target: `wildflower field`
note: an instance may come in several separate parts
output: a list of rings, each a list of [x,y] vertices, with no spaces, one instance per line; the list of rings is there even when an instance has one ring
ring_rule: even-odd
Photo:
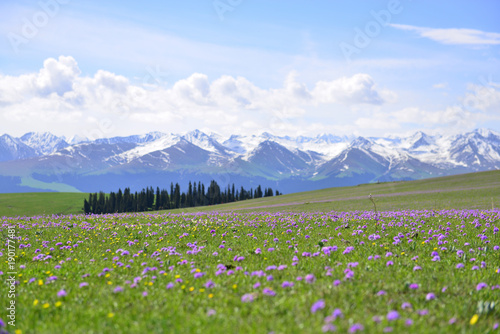
[[[500,210],[463,210],[386,212],[270,213],[211,213],[183,214],[159,213],[22,217],[1,219],[0,277],[3,281],[1,296],[0,332],[17,333],[316,333],[328,332],[349,333],[498,333],[500,318]],[[7,309],[13,299],[15,304],[15,321],[13,326]],[[16,291],[13,298],[7,297],[10,291]]]

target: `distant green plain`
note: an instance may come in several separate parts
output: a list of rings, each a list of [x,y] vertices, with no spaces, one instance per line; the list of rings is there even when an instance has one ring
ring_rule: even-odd
[[[350,187],[339,187],[250,200],[214,206],[210,206],[172,210],[172,213],[187,212],[231,211],[246,212],[260,212],[292,211],[301,212],[358,211],[375,210],[374,206],[367,196],[372,195],[378,211],[406,210],[417,209],[437,210],[448,209],[488,209],[500,207],[500,170],[458,175],[414,181],[398,182],[391,182],[376,184],[366,184]],[[0,216],[26,216],[58,214],[82,214],[83,200],[89,196],[85,193],[21,193],[19,194],[0,194]]]

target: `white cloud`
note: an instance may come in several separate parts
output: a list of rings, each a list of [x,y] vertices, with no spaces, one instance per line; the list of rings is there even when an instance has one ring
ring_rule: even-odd
[[[351,77],[344,77],[331,81],[321,81],[317,83],[312,93],[317,103],[331,103],[354,104],[364,104],[362,103],[378,105],[383,103],[384,101],[376,87],[373,78],[367,74],[357,74]]]
[[[474,84],[470,84],[468,87],[468,91],[462,101],[462,103],[466,108],[479,110],[483,112],[488,112],[500,115],[500,84],[492,82],[486,82],[482,85]]]
[[[446,82],[442,83],[438,83],[433,85],[432,87],[436,89],[444,89],[448,87],[448,83]]]
[[[416,33],[422,37],[428,38],[435,41],[443,44],[460,45],[496,45],[500,44],[500,33],[485,32],[473,29],[453,28],[444,29],[421,27],[399,24],[388,24],[391,26],[398,29],[416,32]]]
[[[278,126],[283,129],[292,125],[288,121],[311,115],[317,107],[334,105],[352,109],[357,106],[379,106],[396,93],[386,90],[378,89],[373,78],[367,74],[358,74],[329,81],[317,82],[312,90],[298,80],[298,73],[292,71],[284,80],[282,87],[265,89],[257,86],[244,77],[235,77],[224,75],[212,81],[204,73],[195,73],[174,83],[170,88],[148,84],[133,84],[125,77],[100,69],[92,76],[82,76],[75,58],[62,56],[57,59],[48,58],[39,72],[17,76],[0,76],[0,117],[4,124],[16,124],[32,131],[42,124],[46,126],[48,121],[66,132],[80,130],[82,126],[93,127],[101,121],[125,128],[135,127],[138,123],[151,127],[168,126],[175,130],[179,126],[200,128],[206,125],[236,130],[243,124],[258,124],[262,126]],[[301,126],[295,125],[295,129],[300,130]]]

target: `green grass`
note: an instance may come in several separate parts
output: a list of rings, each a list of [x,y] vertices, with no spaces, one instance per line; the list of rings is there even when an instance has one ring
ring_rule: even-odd
[[[492,333],[500,318],[500,299],[497,287],[500,276],[498,244],[499,212],[458,211],[426,212],[382,213],[379,218],[370,213],[299,213],[260,214],[224,213],[199,214],[143,213],[90,216],[23,218],[7,218],[0,230],[5,241],[11,233],[21,237],[12,251],[16,253],[12,268],[7,267],[7,247],[1,249],[0,259],[5,280],[8,271],[16,271],[15,297],[7,297],[7,284],[1,285],[0,318],[7,324],[6,309],[12,299],[16,304],[16,327],[8,326],[9,333],[19,330],[24,334],[39,333],[204,333],[321,333],[324,325],[331,322],[339,333],[347,333],[354,324],[362,324],[365,333],[382,333],[389,327],[396,333]],[[312,313],[311,306],[320,300],[324,300],[324,307]],[[336,319],[329,317],[337,308],[344,316]],[[391,321],[387,315],[395,310],[400,318]],[[314,275],[314,283],[303,280],[309,275]],[[398,243],[393,240],[402,234],[407,236]],[[281,287],[285,281],[294,283],[293,287]],[[274,296],[266,295],[265,287],[275,292]],[[249,295],[253,296],[254,301],[244,302]],[[477,237],[484,234],[490,243]],[[325,245],[334,248],[325,254]],[[410,284],[418,284],[418,289],[410,288]],[[482,308],[485,303],[496,307]],[[479,283],[488,286],[478,290]],[[456,269],[460,262],[465,267]]]
[[[26,216],[61,214],[75,214],[82,213],[83,203],[84,199],[88,198],[88,194],[82,193],[14,193],[10,194],[0,194],[0,217],[7,216],[7,217]]]
[[[373,204],[368,199],[368,195],[372,193],[379,211],[385,211],[409,209],[462,209],[469,208],[486,209],[494,207],[500,207],[500,171],[483,172],[443,177],[415,181],[382,183],[378,184],[367,184],[351,187],[340,187],[244,201],[220,205],[173,210],[172,213],[187,212],[233,211],[244,212],[264,211],[268,212],[287,211],[297,212],[373,210]],[[84,198],[88,198],[88,194],[82,193],[25,193],[23,194],[0,194],[0,216],[28,216],[44,214],[77,214],[82,212]]]
[[[465,174],[414,181],[379,183],[381,184],[367,184],[351,187],[328,188],[321,190],[291,194],[275,197],[257,199],[208,207],[203,207],[175,210],[171,212],[227,211],[247,212],[260,211],[273,212],[282,211],[301,212],[370,210],[374,209],[372,202],[367,197],[371,193],[379,211],[385,211],[411,209],[427,209],[431,210],[452,209],[488,209],[500,207],[500,171],[493,171]]]

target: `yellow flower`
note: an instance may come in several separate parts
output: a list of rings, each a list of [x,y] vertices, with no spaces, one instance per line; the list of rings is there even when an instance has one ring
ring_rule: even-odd
[[[199,292],[204,292],[206,290],[202,288],[201,289],[200,287]]]
[[[111,312],[109,313],[108,314],[108,318],[110,318],[114,317],[115,314]]]
[[[22,330],[18,329],[16,329],[15,332],[15,334],[22,334]]]
[[[476,313],[470,320],[470,325],[472,325],[476,324],[479,318],[479,317]]]
[[[43,280],[39,280],[38,283],[39,286],[43,285]]]
[[[38,299],[35,299],[33,303],[33,306],[35,306],[39,303]]]
[[[213,298],[215,296],[213,294],[209,294],[208,296],[209,298]]]
[[[194,287],[190,287],[189,290],[190,292],[194,291]]]
[[[63,302],[59,301],[55,303],[55,307],[59,307],[63,304],[61,303]]]
[[[47,308],[51,305],[49,303],[45,303],[43,306],[43,308]]]
[[[237,288],[237,285],[235,283],[232,288],[235,289]]]

